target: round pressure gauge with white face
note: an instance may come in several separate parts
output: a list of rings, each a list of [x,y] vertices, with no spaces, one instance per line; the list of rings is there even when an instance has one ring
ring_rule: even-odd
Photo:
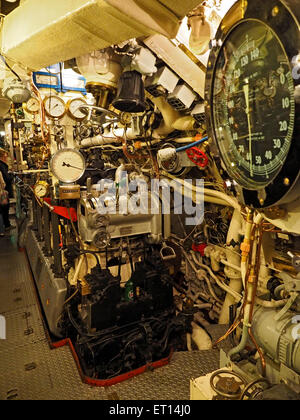
[[[53,174],[60,182],[67,183],[73,183],[80,179],[84,173],[86,168],[84,156],[78,151],[73,149],[62,149],[55,153],[50,163],[51,170]]]
[[[38,181],[34,187],[34,192],[37,197],[42,198],[46,197],[49,192],[49,185],[47,182],[43,181]]]
[[[70,100],[69,100],[67,104],[67,111],[70,117],[77,121],[81,121],[85,119],[86,118],[86,114],[83,113],[80,109],[81,106],[87,105],[86,100],[85,102],[84,98],[75,98]]]
[[[25,111],[32,114],[38,113],[40,109],[40,104],[37,98],[33,97],[31,97],[24,106]]]
[[[66,111],[66,105],[63,99],[58,96],[49,96],[44,99],[44,103],[45,111],[47,115],[49,118],[58,119],[62,118],[65,115]]]

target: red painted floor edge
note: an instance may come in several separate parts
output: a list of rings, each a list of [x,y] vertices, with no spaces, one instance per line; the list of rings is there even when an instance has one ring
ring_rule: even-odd
[[[25,248],[18,248],[19,252],[24,253],[27,263],[29,270],[30,276],[32,280],[36,294],[38,307],[45,331],[46,337],[48,341],[49,345],[52,350],[60,348],[68,345],[71,351],[76,364],[80,375],[83,382],[92,386],[99,387],[109,387],[120,383],[146,372],[147,370],[159,368],[168,365],[173,355],[173,351],[171,351],[170,355],[162,360],[151,363],[143,366],[137,369],[108,380],[99,380],[87,377],[84,374],[78,357],[76,351],[70,338],[66,338],[61,340],[57,342],[53,342],[50,337],[49,331],[43,318],[42,311],[40,307],[40,303],[38,298],[38,294],[31,269],[27,253]]]
[[[101,380],[90,378],[84,375],[75,349],[72,342],[69,338],[67,338],[55,343],[52,343],[50,345],[52,349],[57,349],[63,347],[67,345],[70,347],[71,351],[77,366],[81,377],[84,383],[94,386],[99,387],[109,387],[118,384],[141,374],[146,372],[147,370],[159,368],[165,366],[169,363],[173,353],[172,351],[169,356],[159,361],[148,364],[127,373],[125,373],[114,378],[106,380]]]

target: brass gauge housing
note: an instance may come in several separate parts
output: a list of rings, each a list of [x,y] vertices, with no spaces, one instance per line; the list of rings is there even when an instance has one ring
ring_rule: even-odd
[[[58,96],[47,96],[43,101],[45,109],[46,114],[49,118],[54,119],[61,119],[66,113],[66,105],[63,99]]]
[[[87,105],[87,103],[84,98],[73,98],[75,99],[70,99],[67,103],[66,108],[68,115],[73,119],[78,122],[82,121],[86,118],[86,114],[83,113],[80,109],[80,107]]]
[[[35,114],[39,112],[40,108],[40,104],[38,99],[34,97],[32,97],[27,101],[28,102],[23,104],[23,107],[25,111],[31,114]]]
[[[50,189],[49,184],[45,181],[40,181],[36,183],[34,187],[34,193],[38,198],[42,198],[46,197],[49,193]]]

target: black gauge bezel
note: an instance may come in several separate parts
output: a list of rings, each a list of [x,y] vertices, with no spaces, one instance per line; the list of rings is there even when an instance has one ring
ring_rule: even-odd
[[[221,53],[224,43],[235,28],[242,23],[255,20],[264,24],[270,27],[280,40],[288,58],[290,63],[291,71],[299,73],[299,79],[294,79],[295,92],[297,86],[300,85],[300,70],[297,72],[295,58],[300,52],[300,30],[299,25],[300,17],[296,0],[271,0],[260,2],[253,0],[244,1],[240,0],[233,7],[225,17],[218,30],[210,55],[207,69],[205,93],[206,115],[209,134],[217,147],[220,157],[222,158],[215,132],[213,113],[213,98],[214,78],[219,55]],[[300,141],[296,141],[299,136],[300,122],[300,103],[296,101],[295,108],[295,119],[294,130],[289,153],[280,171],[271,184],[259,191],[248,190],[241,186],[244,202],[247,205],[258,209],[263,208],[267,208],[288,201],[300,177]],[[241,12],[244,5],[244,14],[242,18]],[[230,23],[229,28],[227,24],[228,20]],[[231,15],[233,19],[227,19]],[[234,180],[238,183],[238,179]]]

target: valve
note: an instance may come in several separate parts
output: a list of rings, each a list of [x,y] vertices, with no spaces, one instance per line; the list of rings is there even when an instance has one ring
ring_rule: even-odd
[[[209,160],[205,153],[196,147],[192,147],[186,151],[187,155],[192,162],[196,165],[202,168],[206,168],[208,164]]]

